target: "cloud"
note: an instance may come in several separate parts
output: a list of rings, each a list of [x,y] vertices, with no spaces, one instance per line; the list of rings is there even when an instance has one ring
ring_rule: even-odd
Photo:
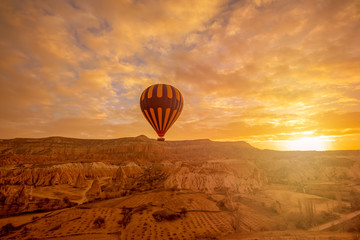
[[[333,130],[338,130],[347,131],[350,129],[360,129],[360,112],[347,112],[343,113],[331,112],[327,112],[314,116],[314,117],[318,122],[321,127],[326,129]]]
[[[312,131],[317,134],[328,134],[338,130],[342,134],[353,133],[358,129],[356,113],[360,111],[359,86],[360,41],[358,3],[354,1],[278,1],[274,0],[234,1],[114,1],[7,1],[0,2],[0,52],[5,60],[0,63],[0,111],[2,127],[0,137],[60,135],[98,137],[117,137],[151,132],[138,109],[138,99],[143,89],[152,84],[161,82],[171,84],[181,90],[185,100],[185,105],[182,115],[169,132],[168,138],[254,139],[282,139],[293,132]]]

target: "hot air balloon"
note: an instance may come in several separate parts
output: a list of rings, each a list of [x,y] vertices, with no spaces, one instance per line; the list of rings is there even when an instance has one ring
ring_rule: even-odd
[[[165,139],[163,137],[168,130],[174,123],[177,119],[181,113],[183,106],[183,98],[179,90],[174,87],[170,85],[164,84],[155,84],[145,89],[141,95],[140,100],[140,104],[141,110],[143,114],[147,120],[154,129],[160,138],[156,139],[159,141],[164,141]]]

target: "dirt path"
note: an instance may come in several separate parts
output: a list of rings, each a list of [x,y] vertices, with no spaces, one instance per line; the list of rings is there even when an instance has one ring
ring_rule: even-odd
[[[308,230],[311,231],[322,231],[346,221],[351,219],[359,215],[360,215],[360,210],[353,212],[342,216],[341,218],[324,224],[314,227]]]

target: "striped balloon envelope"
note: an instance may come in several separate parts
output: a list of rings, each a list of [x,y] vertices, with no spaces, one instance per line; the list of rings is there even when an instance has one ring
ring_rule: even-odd
[[[164,84],[156,84],[149,87],[144,90],[140,97],[140,104],[141,110],[147,120],[154,129],[160,138],[157,140],[164,141],[163,137],[165,134],[174,123],[177,119],[181,113],[183,106],[183,98],[179,90],[174,87],[170,85]]]

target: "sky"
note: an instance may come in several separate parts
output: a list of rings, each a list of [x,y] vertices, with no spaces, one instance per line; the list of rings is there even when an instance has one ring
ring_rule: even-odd
[[[360,1],[354,0],[199,0],[195,1],[179,0],[175,1],[149,0],[56,0],[52,1],[2,0],[0,4],[0,132],[0,138],[64,136],[64,137],[109,139],[145,135],[151,138],[158,137],[140,111],[139,100],[142,91],[152,84],[161,83],[169,84],[180,90],[185,100],[181,116],[164,137],[168,140],[207,139],[218,141],[245,141],[260,149],[295,150],[323,150],[360,149]]]

